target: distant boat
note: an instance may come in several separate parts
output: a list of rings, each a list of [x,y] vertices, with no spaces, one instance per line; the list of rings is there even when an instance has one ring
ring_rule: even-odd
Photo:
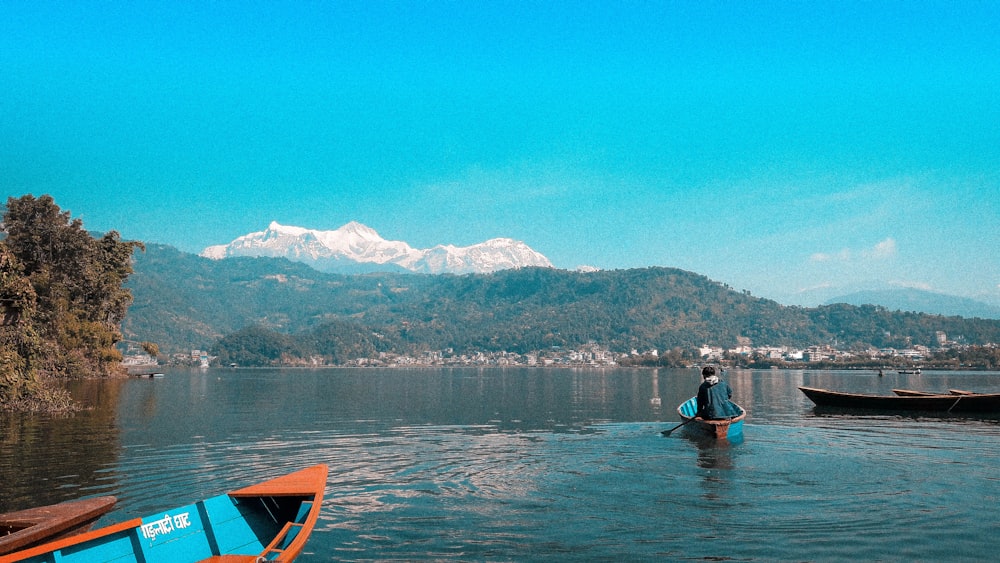
[[[34,563],[89,563],[97,561],[128,561],[173,562],[207,561],[221,563],[277,561],[291,562],[299,555],[316,523],[320,511],[328,473],[328,467],[322,464],[225,494],[143,518],[137,518],[14,553],[0,560],[4,563],[23,561]]]
[[[117,500],[115,496],[102,496],[82,499],[6,513],[0,515],[0,555],[28,548],[42,543],[88,531],[99,518],[112,509]]]
[[[695,416],[697,412],[697,397],[692,397],[677,407],[677,411],[683,422],[678,428],[683,427],[686,431],[718,439],[727,439],[732,440],[742,436],[743,432],[743,422],[747,411],[740,406],[741,414],[731,419],[705,419]],[[662,432],[668,435],[672,430]]]
[[[898,374],[909,375],[917,375],[922,373],[920,368],[915,368],[911,369],[901,369],[897,371]]]
[[[852,409],[878,410],[887,412],[898,411],[960,412],[1000,412],[1000,394],[976,394],[964,395],[942,394],[926,394],[905,390],[900,390],[909,394],[874,395],[839,392],[807,387],[798,387],[816,406]]]

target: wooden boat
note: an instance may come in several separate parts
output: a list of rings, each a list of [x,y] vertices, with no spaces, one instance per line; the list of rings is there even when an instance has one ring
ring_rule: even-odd
[[[695,416],[697,412],[697,397],[692,397],[677,407],[677,411],[683,422],[683,427],[686,431],[721,439],[735,439],[743,434],[743,422],[747,412],[740,406],[741,414],[730,419],[705,419]]]
[[[87,531],[99,518],[112,509],[117,500],[113,495],[82,499],[6,513],[0,515],[0,555],[27,548],[60,538]]]
[[[166,375],[162,372],[140,372],[138,373],[130,373],[128,377],[139,378],[161,378]]]
[[[1000,412],[1000,394],[982,394],[960,395],[945,394],[873,395],[839,392],[807,387],[798,387],[816,406],[855,409],[863,409],[889,411],[977,412]]]
[[[327,465],[317,465],[303,470],[191,504],[142,518],[137,518],[0,557],[0,563],[23,561],[35,563],[122,562],[163,562],[254,563],[266,561],[290,562],[300,554],[317,520],[321,507],[328,471]]]

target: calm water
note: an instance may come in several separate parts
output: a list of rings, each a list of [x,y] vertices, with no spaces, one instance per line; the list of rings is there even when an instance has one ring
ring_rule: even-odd
[[[932,390],[955,388],[1000,392],[1000,374],[942,372],[877,378],[871,372],[733,371],[728,374],[738,401],[750,411],[742,444],[720,445],[659,433],[679,423],[674,407],[693,393],[700,379],[694,370],[449,369],[383,370],[241,370],[169,371],[164,379],[74,383],[72,392],[97,408],[71,417],[0,417],[0,512],[90,495],[115,494],[120,502],[102,525],[166,509],[321,461],[331,468],[322,518],[300,561],[443,560],[451,561],[772,560],[993,560],[1000,546],[1000,420],[993,418],[818,415],[796,385],[882,393],[896,387]]]

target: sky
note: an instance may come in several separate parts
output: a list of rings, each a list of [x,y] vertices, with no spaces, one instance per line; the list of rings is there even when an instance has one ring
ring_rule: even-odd
[[[165,244],[193,253],[277,223],[328,231],[354,220],[420,249],[443,244],[466,246],[501,236],[521,240],[563,269],[677,267],[785,304],[809,305],[862,288],[912,287],[1000,303],[1000,38],[1000,2],[876,2],[548,1],[112,2],[7,1],[0,3],[0,179],[7,196],[48,194],[92,231],[117,230],[126,239]]]

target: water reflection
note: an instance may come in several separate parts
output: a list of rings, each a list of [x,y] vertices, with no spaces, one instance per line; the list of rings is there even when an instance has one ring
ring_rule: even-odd
[[[108,493],[114,488],[114,470],[119,454],[119,434],[116,422],[116,412],[120,395],[127,380],[83,380],[71,382],[68,387],[74,398],[88,408],[80,412],[67,415],[0,413],[0,513]]]
[[[658,412],[661,405],[661,399],[659,395],[659,369],[655,369],[652,373],[651,384],[652,382],[652,395],[650,399],[650,403]]]
[[[745,436],[741,433],[733,440],[718,440],[710,437],[692,436],[686,434],[685,438],[697,448],[697,466],[704,469],[734,470],[735,466],[735,457],[737,449],[743,442]]]

